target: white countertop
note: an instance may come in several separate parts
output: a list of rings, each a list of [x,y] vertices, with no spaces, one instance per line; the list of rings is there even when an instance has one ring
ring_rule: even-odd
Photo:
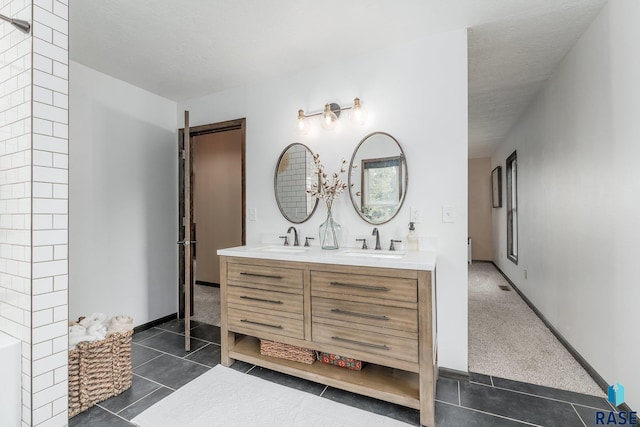
[[[384,250],[377,251],[373,249],[364,250],[353,248],[346,248],[335,250],[323,250],[318,247],[310,247],[310,248],[279,245],[256,244],[217,250],[218,255],[235,257],[252,258],[315,263],[403,269],[434,271],[436,263],[436,253],[432,251],[406,252],[392,252]]]

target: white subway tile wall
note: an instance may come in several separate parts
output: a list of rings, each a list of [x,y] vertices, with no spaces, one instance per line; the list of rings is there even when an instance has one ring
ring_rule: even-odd
[[[36,3],[33,8],[34,26],[33,44],[34,64],[36,55],[42,57],[48,68],[33,71],[34,94],[37,87],[42,97],[32,103],[33,120],[39,122],[43,129],[39,137],[34,125],[34,145],[32,153],[33,186],[41,184],[53,191],[32,198],[33,232],[32,243],[33,247],[32,280],[53,279],[53,290],[33,296],[33,325],[32,332],[33,346],[43,344],[51,348],[51,354],[33,357],[32,376],[53,375],[52,383],[32,383],[33,424],[67,425],[67,371],[68,355],[67,342],[68,320],[68,260],[67,256],[68,234],[66,218],[68,211],[68,0],[50,0]],[[35,260],[35,254],[38,249],[51,257]],[[54,217],[60,215],[66,217],[62,223],[56,223]],[[40,29],[44,37],[40,38],[35,31]],[[39,217],[37,232],[35,219]]]
[[[0,24],[0,56],[2,63],[0,70],[0,330],[22,340],[22,426],[68,426],[67,407],[68,315],[68,0],[0,0],[0,13],[32,22],[32,33],[26,35],[5,22]]]
[[[22,341],[23,426],[31,424],[31,305],[31,275],[31,220],[31,178],[30,174],[31,162],[31,67],[32,63],[31,38],[15,29],[8,23],[2,22],[0,26],[0,57],[3,65],[0,74],[0,330]],[[31,21],[31,3],[23,1],[2,1],[0,5],[0,13]]]

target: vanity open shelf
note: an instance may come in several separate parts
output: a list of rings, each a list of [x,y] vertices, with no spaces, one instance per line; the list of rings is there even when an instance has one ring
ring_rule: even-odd
[[[350,370],[317,361],[310,365],[294,361],[262,355],[260,353],[260,341],[254,337],[244,336],[236,339],[234,350],[228,353],[232,359],[239,360],[291,375],[345,390],[417,409],[420,407],[419,390],[419,377],[417,373],[410,372],[369,363],[365,364],[360,371]]]
[[[238,360],[352,392],[420,410],[421,425],[434,427],[435,389],[437,374],[437,338],[434,277],[435,255],[424,253],[407,254],[398,259],[377,260],[374,268],[368,258],[342,257],[338,253],[312,249],[304,254],[266,253],[258,248],[239,247],[219,251],[221,266],[221,364],[228,366]],[[354,371],[319,362],[307,364],[260,354],[260,338],[364,361],[362,370]]]

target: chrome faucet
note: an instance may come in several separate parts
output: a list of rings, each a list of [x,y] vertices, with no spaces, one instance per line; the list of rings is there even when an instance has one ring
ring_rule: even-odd
[[[299,240],[297,231],[295,227],[291,225],[287,231],[287,234],[291,233],[292,229],[294,233],[294,242],[293,246],[299,246]]]
[[[363,250],[367,250],[368,248],[367,243],[367,239],[365,238],[359,238],[355,240],[358,242],[362,242],[362,248]]]
[[[376,238],[375,250],[381,250],[379,232],[376,226],[373,230],[372,235],[377,237]]]

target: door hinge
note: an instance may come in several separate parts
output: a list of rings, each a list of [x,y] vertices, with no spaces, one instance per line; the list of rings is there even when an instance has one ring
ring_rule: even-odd
[[[182,226],[184,227],[186,224],[186,217],[182,217]]]
[[[186,151],[184,149],[180,150],[181,152],[181,157],[182,159],[186,159]]]

